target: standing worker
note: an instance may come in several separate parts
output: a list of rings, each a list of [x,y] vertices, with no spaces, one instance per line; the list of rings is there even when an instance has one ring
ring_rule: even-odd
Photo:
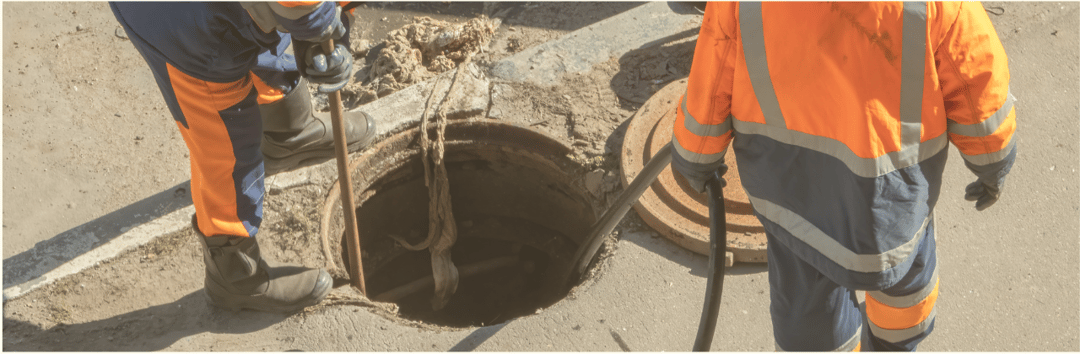
[[[320,302],[331,289],[332,281],[326,270],[289,266],[274,266],[261,257],[255,237],[262,222],[265,174],[293,168],[312,159],[332,157],[334,140],[329,116],[313,113],[307,81],[317,84],[320,92],[333,92],[345,86],[351,77],[352,58],[347,46],[349,19],[334,2],[307,1],[283,2],[263,3],[114,2],[109,5],[132,42],[148,64],[190,152],[192,196],[196,211],[192,224],[204,246],[205,292],[210,303],[221,308],[289,312]],[[368,145],[374,134],[374,121],[364,113],[352,112],[345,115],[345,128],[350,152]],[[318,45],[332,38],[337,46],[331,53],[324,53]],[[291,42],[297,55],[286,53]]]
[[[729,143],[733,143],[742,184],[767,234],[772,323],[776,347],[781,350],[913,350],[933,329],[939,282],[936,264],[933,214],[951,141],[978,180],[966,187],[966,196],[980,212],[995,203],[1016,155],[1014,98],[1010,92],[1006,54],[980,2],[915,3],[911,2],[835,3],[709,3],[704,16],[686,92],[676,112],[673,165],[699,192],[707,179],[721,164]],[[866,291],[865,314],[861,313],[855,290]]]

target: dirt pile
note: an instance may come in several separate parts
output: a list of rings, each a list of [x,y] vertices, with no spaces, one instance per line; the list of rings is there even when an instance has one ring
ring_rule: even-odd
[[[466,58],[484,50],[501,24],[501,19],[491,19],[485,16],[480,16],[464,22],[454,23],[433,19],[429,17],[417,17],[414,22],[389,33],[383,42],[369,49],[365,43],[356,40],[353,45],[353,53],[364,53],[366,65],[359,68],[354,76],[354,81],[342,90],[343,98],[347,106],[355,107],[370,102],[451,69]]]

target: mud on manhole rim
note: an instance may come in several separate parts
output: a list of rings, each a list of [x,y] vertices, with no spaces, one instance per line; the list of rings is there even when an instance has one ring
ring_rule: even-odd
[[[428,301],[432,294],[430,255],[427,251],[409,251],[386,235],[392,233],[415,244],[427,237],[428,202],[419,147],[419,128],[415,126],[379,141],[350,163],[355,192],[358,196],[358,223],[368,295],[370,299],[395,298],[401,318],[450,327],[487,326],[534,313],[565,298],[568,292],[565,280],[573,255],[597,218],[598,202],[586,189],[582,180],[583,166],[570,158],[571,148],[543,133],[518,125],[485,119],[472,119],[452,122],[446,126],[445,158],[455,218],[458,225],[458,240],[451,253],[461,275],[458,290],[443,311],[433,311]],[[330,241],[323,249],[336,264],[331,269],[337,279],[348,278],[340,205],[332,190],[323,206],[323,228]]]

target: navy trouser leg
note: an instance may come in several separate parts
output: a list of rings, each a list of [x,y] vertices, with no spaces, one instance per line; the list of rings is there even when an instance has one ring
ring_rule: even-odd
[[[264,52],[283,57],[284,47],[278,33],[262,33],[242,8],[236,3],[120,2],[110,4],[115,16],[127,33],[132,43],[149,65],[190,152],[193,194],[200,231],[209,236],[220,235],[255,236],[261,223],[264,188],[264,170],[260,146],[262,127],[252,70],[258,66]],[[275,69],[286,65],[263,65]]]
[[[776,241],[773,235],[766,233],[768,241],[768,261],[771,305],[770,310],[777,349],[785,351],[850,351],[859,349],[862,318],[855,292],[836,283],[794,254],[781,243]]]

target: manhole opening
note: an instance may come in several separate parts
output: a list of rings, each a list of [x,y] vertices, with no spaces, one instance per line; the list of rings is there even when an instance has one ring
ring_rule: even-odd
[[[458,239],[452,250],[452,259],[460,274],[457,291],[443,309],[434,312],[430,300],[434,292],[430,280],[422,287],[403,289],[432,274],[429,251],[410,251],[386,235],[396,235],[416,245],[428,237],[428,190],[424,183],[424,168],[417,151],[399,154],[395,164],[367,182],[361,181],[358,191],[362,196],[357,212],[368,296],[377,301],[390,301],[398,304],[400,317],[448,327],[489,326],[536,312],[561,300],[569,292],[564,280],[575,252],[596,219],[591,198],[569,171],[574,168],[564,154],[569,149],[544,135],[523,128],[494,123],[448,126],[445,158],[454,214],[458,228]],[[396,294],[389,300],[384,295]]]

